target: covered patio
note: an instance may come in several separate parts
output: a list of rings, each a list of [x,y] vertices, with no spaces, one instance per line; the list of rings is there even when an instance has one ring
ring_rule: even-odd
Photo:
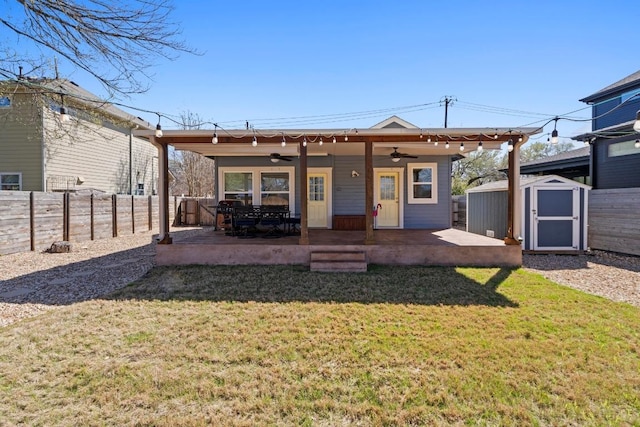
[[[361,253],[365,263],[387,264],[458,265],[490,265],[515,266],[521,264],[519,195],[519,150],[531,135],[540,131],[536,128],[402,128],[332,129],[224,130],[217,126],[212,130],[167,130],[160,137],[150,131],[135,131],[137,135],[147,137],[158,148],[160,164],[159,170],[160,222],[160,234],[157,259],[159,264],[290,264],[313,265],[314,253],[338,252],[349,258],[348,252]],[[219,232],[206,233],[199,237],[175,242],[169,232],[168,187],[168,159],[169,145],[178,150],[193,151],[215,159],[227,157],[272,157],[273,153],[296,158],[298,181],[307,184],[309,159],[319,156],[360,156],[364,157],[363,206],[364,230],[347,232],[328,229],[313,229],[308,226],[308,185],[297,185],[296,194],[299,204],[300,231],[298,235],[274,239],[234,239]],[[375,206],[374,189],[374,158],[398,162],[394,152],[411,153],[408,157],[427,156],[453,159],[479,149],[499,149],[504,142],[509,146],[508,234],[502,241],[451,229],[406,229],[384,230],[375,228],[375,213],[367,207]]]

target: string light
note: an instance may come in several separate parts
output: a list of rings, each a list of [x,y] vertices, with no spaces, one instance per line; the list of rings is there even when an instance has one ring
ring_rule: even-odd
[[[161,114],[157,113],[158,117],[158,122],[156,126],[155,135],[155,137],[160,138],[164,135],[163,134],[160,122],[161,118]]]
[[[635,142],[634,147],[636,148],[640,148],[640,139],[637,139]]]
[[[347,142],[348,142],[348,136],[346,130],[345,132],[344,141]]]
[[[497,140],[498,138],[497,130],[494,135],[494,140]]]
[[[64,95],[61,95],[61,106],[59,112],[60,110],[60,118],[62,122],[68,122],[69,120],[69,116],[67,112],[67,110],[64,105]]]
[[[286,140],[284,134],[285,133],[283,133],[281,145],[282,147],[286,147]]]
[[[449,145],[450,146],[448,139],[445,144],[445,148],[448,149],[449,149]]]
[[[510,138],[508,141],[508,143],[507,148],[508,152],[512,152],[514,148],[513,144],[513,140]]]
[[[332,143],[335,144],[336,144],[337,140],[336,142],[336,138],[337,137],[333,136]]]
[[[303,138],[303,147],[306,147],[307,145],[307,141],[306,134]]]
[[[427,138],[427,143],[431,143],[431,138],[429,134]]]
[[[436,135],[435,137],[434,146],[437,147],[439,142],[438,140],[438,136]]]
[[[319,141],[319,146],[322,146],[323,144],[323,139],[321,135]]]
[[[422,139],[423,137],[423,132],[421,128],[419,138]]]
[[[478,146],[477,150],[478,152],[482,152],[483,150],[483,142],[481,140],[478,142]]]
[[[464,144],[462,141],[460,144],[459,150],[462,152],[464,149]]]
[[[257,137],[254,135],[253,137],[252,146],[255,147],[258,145]]]
[[[557,144],[558,142],[558,132],[556,128],[558,119],[558,117],[557,116],[554,120],[554,128],[551,135],[551,143],[553,144]]]
[[[214,144],[218,144],[217,128],[217,124],[214,124],[214,132],[212,140],[213,145]]]

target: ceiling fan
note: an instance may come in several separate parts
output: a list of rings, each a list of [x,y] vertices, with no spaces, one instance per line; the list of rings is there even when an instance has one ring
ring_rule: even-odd
[[[280,155],[279,153],[272,153],[271,152],[270,157],[271,162],[276,163],[280,161],[280,160],[287,161],[291,161],[292,159],[291,157],[287,156]]]
[[[394,151],[390,154],[392,162],[397,162],[402,158],[417,158],[417,156],[411,155],[405,153],[401,153],[397,151],[398,147],[393,147]]]

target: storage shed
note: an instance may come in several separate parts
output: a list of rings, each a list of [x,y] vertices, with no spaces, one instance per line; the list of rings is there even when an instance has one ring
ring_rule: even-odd
[[[522,250],[537,251],[570,251],[587,250],[587,219],[589,186],[555,175],[520,178],[522,210]],[[489,183],[467,190],[467,231],[473,233],[501,239],[507,235],[507,198],[508,182],[504,180]]]

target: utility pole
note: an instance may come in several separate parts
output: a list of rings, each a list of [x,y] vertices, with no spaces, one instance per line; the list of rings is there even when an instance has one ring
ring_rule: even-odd
[[[455,99],[451,97],[445,95],[444,99],[441,99],[440,103],[444,102],[445,106],[444,126],[444,128],[447,128],[448,122],[448,109],[449,105],[453,105],[453,103]]]

